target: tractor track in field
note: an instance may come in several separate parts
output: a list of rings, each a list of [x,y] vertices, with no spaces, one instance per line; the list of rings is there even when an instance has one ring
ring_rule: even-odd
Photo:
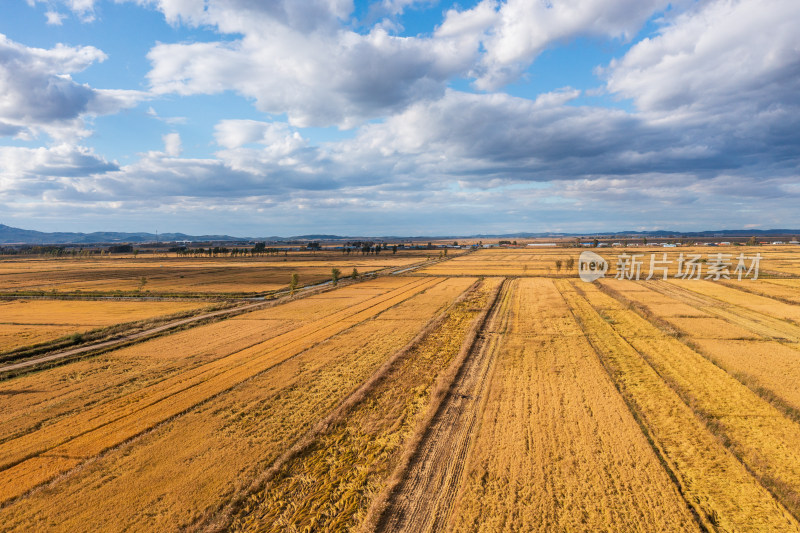
[[[457,372],[455,377],[402,474],[399,482],[391,492],[376,529],[383,532],[406,531],[439,531],[444,527],[458,491],[469,451],[474,437],[474,429],[479,418],[495,359],[496,348],[507,326],[511,291],[509,287],[512,282],[505,281],[490,309],[482,329]]]

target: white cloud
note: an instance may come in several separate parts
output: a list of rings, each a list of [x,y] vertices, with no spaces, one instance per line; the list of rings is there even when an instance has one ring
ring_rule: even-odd
[[[503,2],[492,0],[482,0],[477,6],[465,11],[449,10],[438,33],[445,34],[456,32],[473,35],[478,40],[485,51],[471,72],[477,87],[486,90],[495,90],[514,80],[549,46],[583,36],[597,36],[628,39],[654,14],[668,7],[674,8],[691,2],[684,0],[669,2],[665,0],[557,0],[533,2],[528,0],[510,0]]]
[[[658,35],[635,44],[623,58],[611,63],[607,71],[609,90],[627,98],[631,98],[641,111],[675,115],[740,112],[743,106],[754,112],[771,107],[800,104],[800,34],[797,30],[797,23],[800,18],[800,3],[793,0],[741,1],[719,0],[700,4],[693,10],[679,16]]]
[[[180,135],[174,132],[165,135],[162,137],[165,147],[164,151],[167,156],[174,157],[179,157],[182,152],[182,143]]]
[[[87,148],[68,144],[61,144],[51,147],[28,148],[22,147],[0,146],[0,161],[4,162],[0,168],[0,198],[44,197],[55,191],[74,191],[93,174],[101,174],[118,169],[116,164],[110,163]]]
[[[215,126],[215,136],[218,144],[229,149],[241,147],[246,144],[256,143],[265,145],[270,151],[281,155],[285,155],[306,146],[306,142],[299,133],[291,128],[288,124],[280,122],[273,122],[269,123],[250,120],[224,120]]]
[[[449,79],[456,77],[473,77],[478,88],[492,91],[516,79],[544,49],[554,44],[581,36],[630,37],[657,11],[690,2],[658,0],[556,0],[547,3],[522,0],[483,0],[470,10],[449,9],[442,22],[430,36],[402,37],[390,34],[393,24],[381,19],[364,34],[347,29],[344,20],[353,12],[351,1],[292,2],[288,0],[262,3],[247,0],[223,1],[160,0],[156,3],[169,21],[218,27],[219,32],[244,35],[241,39],[221,42],[158,44],[148,55],[153,67],[148,76],[155,94],[210,94],[233,90],[255,101],[258,110],[274,114],[287,113],[292,125],[353,127],[369,119],[400,111],[415,101],[440,97]],[[386,0],[379,5],[389,13],[399,13],[418,2],[407,0]]]
[[[419,99],[438,96],[443,90],[447,79],[462,65],[431,53],[426,44],[418,40],[391,36],[381,29],[362,35],[348,32],[306,35],[277,24],[265,22],[263,32],[231,43],[162,44],[153,48],[148,56],[154,66],[148,76],[155,94],[177,93],[182,95],[219,93],[230,89],[255,100],[257,109],[272,113],[287,113],[292,124],[297,126],[336,125],[351,127],[367,119],[397,110]]]
[[[98,49],[90,46],[72,47],[59,44],[50,49],[28,47],[15,42],[0,33],[0,123],[17,130],[17,135],[35,136],[42,130],[59,141],[63,141],[87,135],[81,116],[85,114],[102,114],[115,112],[122,108],[131,106],[144,97],[143,93],[132,91],[110,90],[96,90],[72,80],[70,74],[84,70],[92,64],[106,60],[106,55]]]
[[[53,10],[45,12],[46,20],[48,25],[61,26],[66,15],[63,14]]]
[[[95,21],[95,15],[94,8],[95,0],[59,0],[63,5],[74,13],[79,16],[82,21],[87,23]],[[46,15],[49,24],[60,25],[64,15],[57,13],[53,9],[49,9]],[[26,0],[29,5],[33,6],[39,3],[50,6],[55,2],[52,0]]]
[[[184,124],[188,121],[187,117],[178,116],[170,117],[161,117],[155,110],[151,105],[146,112],[147,115],[155,119],[171,125]]]

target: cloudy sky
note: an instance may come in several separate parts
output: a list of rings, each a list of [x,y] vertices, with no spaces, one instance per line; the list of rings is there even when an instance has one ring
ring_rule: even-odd
[[[333,233],[353,235],[418,235],[556,231],[583,232],[636,229],[798,228],[800,223],[800,5],[797,0],[463,0],[2,0],[0,7],[0,223],[45,231],[174,231],[258,236]]]

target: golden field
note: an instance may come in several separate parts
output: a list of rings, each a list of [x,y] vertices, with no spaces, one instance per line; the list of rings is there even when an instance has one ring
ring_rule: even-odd
[[[800,246],[683,246],[672,248],[638,245],[626,247],[579,248],[572,247],[534,248],[522,246],[481,249],[476,253],[463,254],[446,261],[435,264],[419,271],[425,274],[459,276],[457,275],[570,277],[575,275],[579,256],[584,251],[592,251],[604,258],[609,264],[608,276],[617,276],[617,260],[621,254],[636,255],[636,261],[640,262],[641,280],[649,276],[651,256],[655,258],[654,266],[658,268],[666,253],[667,266],[670,277],[676,274],[681,253],[687,261],[690,255],[699,255],[702,262],[702,278],[708,274],[708,264],[719,254],[728,255],[727,260],[732,262],[730,269],[732,275],[738,263],[739,255],[744,254],[746,267],[750,266],[750,259],[758,253],[761,257],[760,278],[800,278]],[[657,269],[653,272],[657,278],[662,276],[662,270]],[[566,268],[569,260],[575,262],[572,269]],[[800,288],[795,281],[794,288]],[[556,262],[562,263],[560,269]]]
[[[297,273],[301,285],[309,285],[330,279],[332,267],[340,269],[343,276],[349,276],[355,267],[361,274],[418,263],[436,255],[433,251],[399,251],[396,255],[389,249],[377,255],[344,254],[340,252],[294,253],[290,255],[248,259],[218,258],[178,258],[174,257],[152,258],[116,257],[53,259],[30,258],[0,260],[0,292],[89,293],[115,294],[119,291],[126,294],[138,293],[165,294],[233,294],[262,293],[287,287],[293,273]]]
[[[612,261],[619,253],[666,253],[672,261],[681,253],[762,255],[759,280],[676,279],[616,280],[614,270],[598,281],[585,283],[563,263],[582,249],[491,248],[439,258],[417,270],[393,275],[387,271],[419,265],[430,258],[423,255],[333,256],[239,260],[106,258],[0,261],[0,290],[112,291],[114,281],[148,277],[145,291],[224,295],[263,292],[271,268],[284,288],[292,271],[322,282],[333,269],[383,272],[379,275],[264,302],[263,306],[57,364],[38,366],[0,378],[0,530],[22,531],[800,531],[800,278],[800,247],[731,247],[594,249]],[[199,313],[209,302],[146,300],[42,300],[0,299],[0,351],[90,329],[183,313]]]
[[[18,348],[45,342],[76,333],[84,333],[90,330],[123,323],[150,319],[199,309],[208,305],[202,303],[178,302],[84,301],[48,300],[17,299],[17,300],[0,300],[0,354]]]

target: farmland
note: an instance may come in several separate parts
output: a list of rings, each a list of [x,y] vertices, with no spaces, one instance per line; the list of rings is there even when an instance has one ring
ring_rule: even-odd
[[[29,300],[20,299],[0,301],[0,353],[26,346],[53,340],[66,335],[81,334],[91,330],[121,323],[155,318],[197,309],[203,307],[203,303],[181,302],[140,302],[94,301]]]
[[[148,293],[152,295],[252,294],[272,291],[287,287],[292,273],[297,273],[301,284],[308,285],[329,279],[331,268],[338,268],[347,276],[355,267],[361,274],[414,264],[436,254],[423,252],[401,251],[398,255],[386,250],[383,254],[369,256],[345,255],[340,252],[300,253],[249,259],[213,258],[198,259],[169,257],[143,258],[125,257],[58,259],[29,258],[0,261],[0,293],[15,293],[100,294],[104,295]]]
[[[596,250],[613,265],[606,277],[588,284],[577,277],[578,248],[493,248],[446,256],[424,253],[350,257],[329,253],[241,260],[196,258],[15,259],[0,262],[0,292],[18,294],[0,302],[0,352],[102,327],[204,313],[212,305],[239,305],[238,297],[284,289],[292,272],[309,285],[329,280],[333,269],[377,274],[258,300],[251,307],[53,364],[39,365],[0,378],[0,524],[9,531],[139,530],[155,531],[800,531],[800,248],[760,247]],[[760,279],[679,279],[675,271],[678,253],[750,255],[762,254]],[[615,279],[615,256],[631,253],[669,255],[668,279]],[[36,300],[18,295],[23,291],[51,293]],[[120,290],[117,300],[98,297]]]

